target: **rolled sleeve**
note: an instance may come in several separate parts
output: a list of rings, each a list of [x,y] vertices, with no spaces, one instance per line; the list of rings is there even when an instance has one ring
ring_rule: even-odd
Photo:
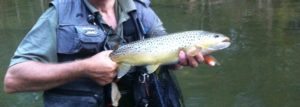
[[[23,62],[28,61],[50,62],[57,62],[57,58],[56,39],[56,34],[57,22],[58,18],[57,13],[54,7],[50,7],[47,11],[45,11],[43,15],[39,18],[37,22],[33,27],[27,34],[23,39],[16,50],[12,58],[11,59],[10,66]]]

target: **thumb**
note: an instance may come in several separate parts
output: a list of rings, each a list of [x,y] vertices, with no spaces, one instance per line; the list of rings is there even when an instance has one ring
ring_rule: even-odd
[[[102,54],[106,55],[104,56],[109,56],[113,51],[114,50],[106,50],[108,51],[103,51]]]

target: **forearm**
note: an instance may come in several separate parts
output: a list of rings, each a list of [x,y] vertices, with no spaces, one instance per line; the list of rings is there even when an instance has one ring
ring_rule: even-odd
[[[63,84],[73,80],[83,75],[82,71],[84,70],[83,64],[81,62],[83,61],[75,61],[66,63],[56,64],[43,63],[31,61],[27,61],[29,62],[24,62],[13,66],[9,68],[6,74],[4,82],[5,86],[4,85],[4,90],[8,93],[27,91],[40,91],[49,89]]]

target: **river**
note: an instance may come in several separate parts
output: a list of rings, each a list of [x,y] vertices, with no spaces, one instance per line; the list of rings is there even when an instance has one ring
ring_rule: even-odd
[[[222,51],[212,54],[220,61],[221,65],[216,67],[209,67],[205,65],[200,65],[197,69],[185,68],[179,71],[174,71],[176,75],[184,97],[186,107],[300,107],[300,65],[300,53],[300,0],[152,0],[152,6],[163,22],[168,32],[176,32],[199,29],[222,33],[230,37],[232,42],[230,47]],[[47,8],[49,0],[0,0],[0,72],[0,77],[2,81],[10,59],[19,43],[36,21],[43,11]],[[0,103],[1,107],[38,107],[42,106],[42,100],[41,93],[28,93],[6,94],[1,90],[0,95]],[[0,90],[3,89],[3,82],[0,82]]]

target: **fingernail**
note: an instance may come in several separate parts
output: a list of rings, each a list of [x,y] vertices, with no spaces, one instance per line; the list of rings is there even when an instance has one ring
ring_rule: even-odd
[[[194,68],[198,67],[198,63],[196,62],[195,61],[192,65],[193,69]]]
[[[186,59],[186,57],[183,51],[180,51],[179,56],[180,59]]]
[[[202,54],[200,52],[199,55],[200,56],[199,59],[202,63],[204,60],[204,58]]]

